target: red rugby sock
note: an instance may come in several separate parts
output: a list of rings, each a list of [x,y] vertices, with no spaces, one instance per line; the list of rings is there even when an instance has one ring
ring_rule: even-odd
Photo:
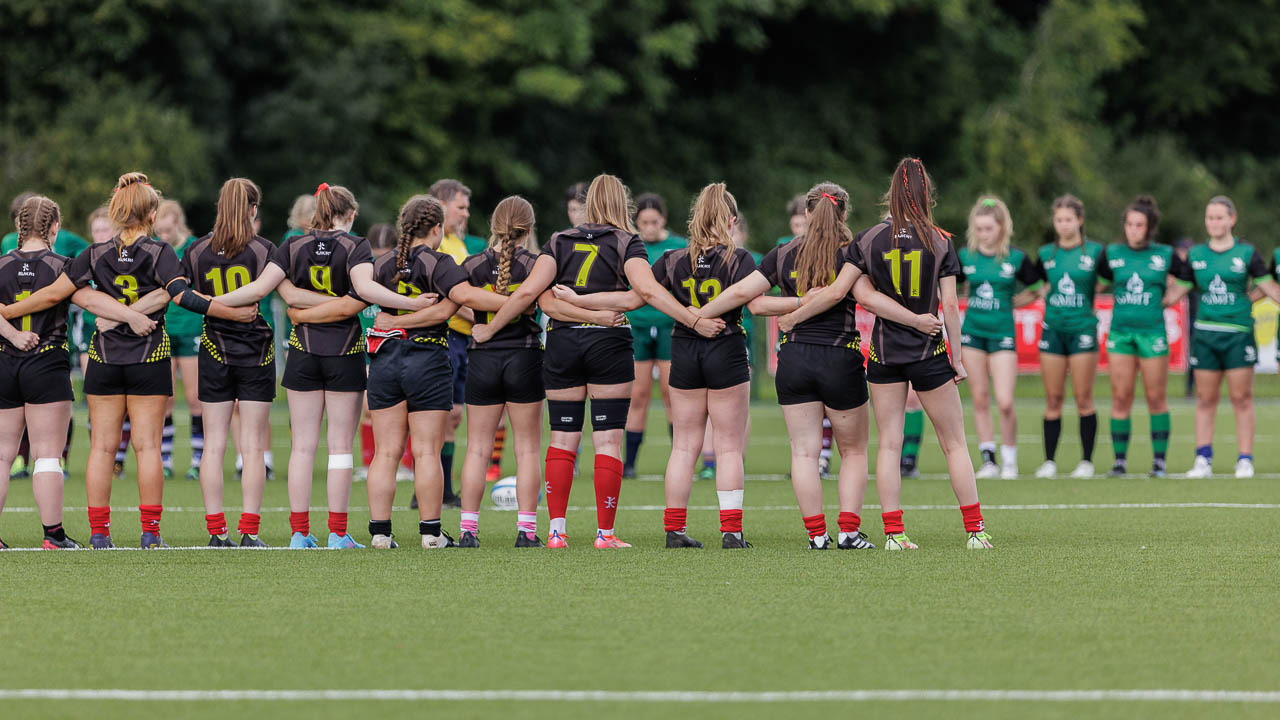
[[[596,497],[598,524],[599,529],[613,529],[617,511],[621,486],[623,463],[620,459],[602,455],[596,455],[594,463],[594,481]]]
[[[814,538],[822,536],[826,534],[826,523],[824,514],[820,513],[816,515],[803,517],[803,521],[810,538]]]
[[[549,518],[554,519],[564,518],[566,514],[573,480],[574,465],[577,455],[573,452],[554,447],[548,447],[545,458],[546,498]]]
[[[882,513],[882,520],[884,527],[884,531],[886,535],[893,534],[902,534],[905,530],[902,518],[903,514],[902,510]]]

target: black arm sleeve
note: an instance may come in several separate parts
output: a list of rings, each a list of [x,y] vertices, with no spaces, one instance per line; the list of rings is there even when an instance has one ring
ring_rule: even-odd
[[[183,308],[202,315],[207,315],[210,305],[210,301],[196,294],[190,287],[184,278],[180,277],[167,284],[166,289],[172,299],[176,300],[178,305]]]

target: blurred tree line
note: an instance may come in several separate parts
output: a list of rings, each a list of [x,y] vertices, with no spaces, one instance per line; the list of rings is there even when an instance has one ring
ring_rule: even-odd
[[[938,182],[940,223],[961,232],[975,195],[990,190],[1009,200],[1020,245],[1037,245],[1050,227],[1048,205],[1057,194],[1073,192],[1087,203],[1087,234],[1102,241],[1120,237],[1120,209],[1138,192],[1152,192],[1166,215],[1161,239],[1201,235],[1204,200],[1220,191],[1233,196],[1241,211],[1240,235],[1266,248],[1276,243],[1264,228],[1280,226],[1280,210],[1268,195],[1280,179],[1280,136],[1269,127],[1280,60],[1280,19],[1275,0],[1024,0],[354,0],[342,3],[319,0],[5,0],[1,1],[0,198],[30,189],[58,198],[77,232],[123,171],[142,169],[167,196],[182,202],[197,233],[211,228],[218,186],[226,176],[246,175],[264,187],[264,234],[278,239],[292,198],[324,181],[350,186],[363,204],[356,230],[393,218],[399,203],[441,176],[459,177],[474,189],[472,232],[483,235],[488,211],[507,193],[530,197],[541,216],[542,237],[566,225],[564,187],[606,170],[623,176],[634,192],[660,191],[672,206],[671,228],[682,233],[689,201],[705,182],[726,180],[751,223],[753,244],[761,250],[786,231],[785,202],[821,179],[842,183],[855,199],[851,225],[872,224],[892,166],[904,153],[922,156]]]

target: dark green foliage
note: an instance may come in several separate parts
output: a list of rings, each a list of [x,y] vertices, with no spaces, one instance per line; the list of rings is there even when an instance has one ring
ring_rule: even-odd
[[[351,186],[363,204],[358,228],[391,218],[403,199],[441,176],[459,177],[475,190],[472,233],[482,234],[488,212],[506,193],[526,194],[541,214],[543,236],[565,225],[563,187],[603,171],[621,174],[636,192],[652,190],[668,196],[673,231],[682,232],[689,200],[705,182],[725,180],[739,197],[759,249],[786,231],[785,201],[820,180],[841,182],[854,200],[853,226],[874,223],[890,169],[904,153],[923,157],[939,182],[939,223],[960,232],[975,194],[992,190],[1009,200],[1021,245],[1036,245],[1048,228],[1048,202],[1069,191],[1087,202],[1091,236],[1103,241],[1119,236],[1119,210],[1138,192],[1154,192],[1166,214],[1162,237],[1201,236],[1203,201],[1214,192],[1233,194],[1241,209],[1241,233],[1266,247],[1274,242],[1260,231],[1280,220],[1269,198],[1280,173],[1280,151],[1266,106],[1274,99],[1280,20],[1273,1],[1213,3],[1108,0],[1011,3],[994,0],[850,0],[833,4],[798,0],[659,0],[620,2],[601,0],[370,0],[352,3],[214,0],[154,0],[138,3],[9,1],[0,5],[0,26],[6,28],[0,108],[0,200],[30,188],[61,200],[75,231],[122,171],[143,169],[166,194],[184,203],[197,233],[210,228],[219,181],[234,174],[250,176],[264,187],[264,234],[277,237],[291,199],[325,181]]]

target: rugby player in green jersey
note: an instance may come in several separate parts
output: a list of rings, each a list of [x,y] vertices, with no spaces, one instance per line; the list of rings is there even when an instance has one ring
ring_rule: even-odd
[[[1003,201],[993,195],[979,198],[969,214],[967,247],[959,250],[963,281],[967,286],[968,304],[962,328],[961,340],[964,363],[969,372],[974,418],[983,463],[976,475],[980,479],[999,477],[1014,479],[1018,476],[1014,393],[1017,377],[1017,360],[1013,308],[1034,300],[1032,291],[1040,282],[1035,267],[1027,253],[1010,245],[1013,228],[1009,210]],[[1001,461],[997,466],[994,428],[990,413],[990,398],[993,393],[999,411],[1001,435]],[[1031,290],[1018,290],[1031,285]]]
[[[1139,195],[1124,211],[1124,242],[1110,244],[1105,250],[1098,274],[1113,285],[1114,306],[1107,343],[1112,401],[1110,429],[1115,460],[1108,476],[1117,477],[1126,473],[1126,456],[1131,434],[1130,412],[1134,401],[1137,375],[1141,371],[1149,414],[1153,452],[1152,477],[1164,477],[1166,473],[1166,455],[1170,433],[1170,416],[1167,402],[1168,344],[1164,321],[1164,302],[1167,292],[1176,290],[1176,277],[1184,272],[1179,268],[1183,262],[1171,246],[1155,244],[1154,240],[1160,216],[1154,197]]]
[[[1215,196],[1206,206],[1205,221],[1209,240],[1190,249],[1187,266],[1182,270],[1180,291],[1168,301],[1175,302],[1193,289],[1200,292],[1198,309],[1194,320],[1190,363],[1195,375],[1197,398],[1195,430],[1196,456],[1188,477],[1209,477],[1212,473],[1212,442],[1221,384],[1225,375],[1236,421],[1237,457],[1235,472],[1237,478],[1253,477],[1254,472],[1252,451],[1256,424],[1253,402],[1253,373],[1257,359],[1251,301],[1258,297],[1257,289],[1280,303],[1280,291],[1259,252],[1251,245],[1242,242],[1233,234],[1237,218],[1235,204],[1226,196]]]

